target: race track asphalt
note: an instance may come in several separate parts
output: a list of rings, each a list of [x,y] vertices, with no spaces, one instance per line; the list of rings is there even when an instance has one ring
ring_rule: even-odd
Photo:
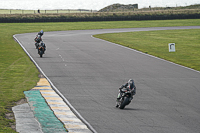
[[[71,104],[90,125],[99,133],[120,133],[124,132],[131,133],[198,133],[200,129],[200,72],[189,69],[164,60],[159,59],[122,46],[92,37],[95,34],[121,32],[159,30],[187,29],[196,28],[200,28],[199,26],[187,27],[171,27],[149,28],[108,29],[94,30],[67,31],[47,32],[44,33],[43,40],[47,46],[47,50],[43,58],[40,58],[34,46],[34,39],[37,33],[29,33],[16,35],[17,38],[56,87]],[[137,93],[131,104],[127,106],[122,110],[115,108],[115,102],[118,92],[118,88],[130,78],[134,78],[137,89]],[[166,50],[168,49],[167,43]]]

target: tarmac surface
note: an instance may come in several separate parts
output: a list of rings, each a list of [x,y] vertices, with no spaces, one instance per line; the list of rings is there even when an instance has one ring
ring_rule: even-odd
[[[147,28],[110,29],[95,30],[46,32],[44,33],[43,40],[47,46],[47,50],[43,58],[40,58],[34,46],[33,39],[37,33],[31,33],[15,35],[27,53],[39,69],[50,83],[53,89],[63,100],[75,114],[93,132],[105,133],[137,132],[136,133],[146,132],[151,133],[169,133],[173,132],[180,133],[196,133],[200,131],[200,82],[200,72],[142,53],[119,45],[91,37],[93,34],[142,31],[163,30],[190,29],[200,29],[200,26],[188,26],[186,27],[169,27]],[[118,92],[118,88],[130,78],[134,78],[137,89],[137,92],[131,104],[126,107],[122,110],[115,108],[115,102]],[[166,49],[168,52],[168,44],[166,44]],[[66,125],[71,124],[69,121]]]

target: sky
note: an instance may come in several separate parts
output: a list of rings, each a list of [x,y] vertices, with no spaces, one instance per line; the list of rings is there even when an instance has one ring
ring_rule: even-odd
[[[95,10],[99,10],[109,5],[116,4],[116,3],[125,4],[138,4],[139,9],[140,8],[149,7],[149,6],[154,7],[169,7],[184,6],[196,4],[200,4],[200,0],[155,0],[101,0],[97,1],[93,0],[0,0],[1,4],[0,5],[0,9],[25,9],[34,10],[41,9],[39,10],[52,9],[84,9]]]

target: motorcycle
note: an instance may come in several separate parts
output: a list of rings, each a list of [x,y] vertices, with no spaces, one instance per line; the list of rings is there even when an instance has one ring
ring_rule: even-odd
[[[38,49],[39,44],[42,40],[42,39],[40,35],[37,35],[35,39],[34,38],[36,49]]]
[[[117,106],[115,106],[121,109],[124,109],[127,104],[128,106],[133,98],[133,94],[131,90],[132,89],[126,88],[124,88],[120,90],[121,94],[121,98],[117,101]]]
[[[43,46],[39,46],[38,49],[38,53],[42,59],[43,53],[44,55],[45,48]]]

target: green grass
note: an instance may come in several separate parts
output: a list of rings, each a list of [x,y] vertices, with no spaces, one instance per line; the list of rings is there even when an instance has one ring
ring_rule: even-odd
[[[25,33],[32,32],[39,32],[42,28],[45,32],[50,31],[73,30],[98,29],[112,28],[147,27],[153,27],[176,26],[183,26],[200,25],[200,19],[192,19],[190,20],[177,20],[155,21],[116,21],[118,22],[113,21],[101,22],[86,22],[50,23],[0,23],[0,83],[0,132],[15,132],[10,127],[10,123],[12,124],[15,120],[9,120],[5,118],[5,114],[11,111],[11,107],[15,105],[15,102],[19,100],[24,97],[23,91],[29,90],[34,87],[39,79],[38,76],[39,73],[34,64],[30,60],[19,45],[19,44],[14,41],[12,37],[15,34]],[[137,36],[139,37],[141,33],[142,33],[143,38],[145,33],[147,37],[155,38],[156,32],[138,32],[139,33],[126,33],[127,35],[130,34],[129,37],[130,41],[134,34],[138,34]],[[177,52],[169,54],[177,54],[181,52],[179,48],[182,44],[182,42],[176,42],[173,40],[176,44]],[[198,36],[197,39],[191,41],[195,42],[193,49],[198,49]],[[186,31],[180,31],[185,34],[181,37],[184,38],[188,36]],[[158,43],[163,40],[168,40],[168,36],[164,37],[166,38],[155,41]],[[168,42],[161,42],[166,46]],[[196,34],[199,31],[194,30]],[[165,46],[161,46],[163,50]],[[189,61],[190,59],[188,56],[187,58]],[[189,33],[193,34],[193,31]],[[115,36],[112,40],[117,37]],[[131,42],[127,42],[128,44]],[[199,53],[197,52],[195,55]],[[167,46],[166,47],[167,52]]]
[[[95,38],[96,37],[113,42],[119,44],[123,45],[127,47],[135,49],[139,51],[153,55],[176,63],[185,66],[192,68],[196,70],[200,71],[200,39],[199,35],[200,29],[193,29],[189,30],[175,30],[159,31],[137,32],[119,33],[109,34],[95,35]],[[168,43],[175,43],[176,51],[177,52],[169,52],[168,45]]]

